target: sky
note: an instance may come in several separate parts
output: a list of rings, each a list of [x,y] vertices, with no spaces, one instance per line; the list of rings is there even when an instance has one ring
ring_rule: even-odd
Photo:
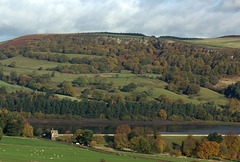
[[[211,38],[226,35],[240,35],[240,0],[0,0],[0,42],[20,36],[31,34],[58,33],[71,33],[94,32],[125,32],[142,33],[151,36],[174,36],[196,38],[196,37],[205,38]]]

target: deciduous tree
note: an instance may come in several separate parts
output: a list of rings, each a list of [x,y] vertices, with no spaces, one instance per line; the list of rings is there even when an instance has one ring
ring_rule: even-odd
[[[159,112],[160,119],[162,120],[166,120],[167,118],[167,114],[165,110],[163,109],[162,108]]]
[[[76,140],[80,143],[84,144],[85,145],[89,145],[93,139],[93,131],[89,130],[84,130],[84,132],[76,137]]]
[[[196,145],[197,141],[192,135],[188,135],[187,139],[186,137],[186,142],[184,144],[183,148],[183,152],[186,156],[190,156],[193,155],[195,148],[196,150]]]
[[[151,146],[149,142],[143,137],[136,137],[132,138],[130,142],[131,144],[131,148],[136,151],[140,153],[150,153],[151,149]]]
[[[0,141],[2,139],[3,133],[1,126],[0,129]]]
[[[115,147],[121,149],[125,147],[128,147],[128,140],[127,133],[128,135],[131,131],[131,127],[130,129],[129,125],[125,124],[123,125],[121,125],[117,127],[115,132],[114,139],[114,143]]]
[[[24,125],[24,127],[22,131],[22,136],[25,137],[33,137],[33,128],[27,121]]]
[[[237,157],[237,155],[240,150],[240,139],[238,135],[233,131],[229,131],[225,136],[225,143],[227,147],[228,151],[228,157],[232,159],[238,158]]]
[[[214,141],[218,143],[221,143],[223,140],[222,135],[221,135],[216,132],[212,133],[210,133],[207,137],[208,140],[210,141]]]
[[[197,154],[200,158],[207,159],[212,159],[213,157],[217,157],[219,154],[220,148],[219,150],[220,145],[217,142],[213,141],[204,141],[206,142],[202,142],[198,147],[197,150]]]

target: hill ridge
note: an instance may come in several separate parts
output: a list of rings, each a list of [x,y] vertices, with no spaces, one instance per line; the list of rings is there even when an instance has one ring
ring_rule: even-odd
[[[233,37],[231,38],[240,37],[240,35],[224,35],[226,36],[222,36],[218,38],[226,38]]]
[[[72,38],[77,37],[84,37],[82,38],[91,37],[97,37],[97,39],[100,37],[109,39],[114,39],[118,41],[119,43],[132,41],[132,40],[141,42],[142,43],[147,43],[149,37],[139,33],[118,33],[100,32],[96,32],[92,33],[72,33],[54,34],[34,34],[26,35],[14,38],[4,43],[0,44],[0,48],[4,48],[9,46],[13,46],[17,47],[26,45],[35,41],[42,40],[43,38],[52,37],[63,36],[61,35],[72,37]]]

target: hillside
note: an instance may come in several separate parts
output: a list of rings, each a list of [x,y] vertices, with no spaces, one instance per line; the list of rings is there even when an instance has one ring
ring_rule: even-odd
[[[200,108],[203,103],[210,103],[222,110],[224,106],[228,104],[228,99],[217,91],[223,90],[227,85],[221,86],[225,77],[230,76],[238,77],[240,65],[240,51],[235,49],[211,48],[212,39],[202,40],[195,39],[187,40],[172,40],[169,38],[162,38],[148,37],[141,34],[107,33],[79,33],[77,34],[53,34],[31,35],[20,37],[0,44],[0,50],[1,80],[0,84],[6,87],[8,92],[16,90],[43,92],[57,94],[61,99],[65,96],[73,100],[84,101],[98,101],[107,103],[124,102],[160,102],[173,104],[172,106],[186,103],[199,105]],[[234,47],[239,38],[237,37],[226,37],[222,38],[216,38],[214,41],[220,44],[225,41],[236,42],[230,45]],[[207,41],[211,42],[206,46],[200,42]],[[191,42],[198,42],[196,46]],[[167,112],[171,115],[175,112]]]
[[[211,48],[232,49],[240,49],[240,35],[230,35],[228,36],[224,36],[216,38],[200,39],[176,39],[172,38],[172,39],[180,41],[184,41],[185,42],[194,44]]]
[[[18,47],[21,46],[25,46],[32,43],[33,42],[39,41],[43,39],[50,38],[58,36],[66,36],[72,38],[77,37],[81,37],[85,38],[90,37],[95,39],[95,38],[100,36],[116,38],[118,37],[124,39],[118,39],[127,41],[130,39],[136,39],[136,40],[142,37],[146,37],[142,34],[138,34],[126,33],[127,34],[121,33],[75,33],[71,34],[36,34],[21,36],[4,42],[0,42],[0,48],[4,48],[10,46]]]

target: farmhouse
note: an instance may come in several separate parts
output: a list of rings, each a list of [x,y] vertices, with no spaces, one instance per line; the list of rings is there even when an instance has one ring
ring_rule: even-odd
[[[59,137],[58,130],[54,130],[53,127],[50,133],[51,133],[51,140],[55,140]]]

